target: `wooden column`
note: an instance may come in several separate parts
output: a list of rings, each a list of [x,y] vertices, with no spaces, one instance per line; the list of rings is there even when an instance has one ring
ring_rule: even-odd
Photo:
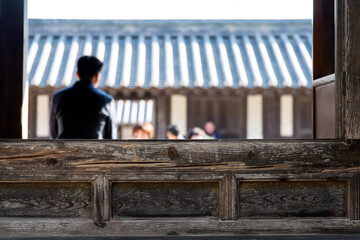
[[[279,138],[280,136],[280,99],[279,94],[274,90],[270,90],[270,89],[266,91],[263,91],[263,131],[264,137],[265,139],[272,138]]]
[[[155,113],[156,121],[156,125],[155,127],[156,131],[155,138],[158,139],[165,139],[166,137],[166,128],[170,121],[170,100],[169,96],[165,95],[159,95],[156,99]]]
[[[0,0],[0,84],[0,138],[22,138],[22,106],[27,107],[27,101],[24,101],[26,72],[25,69],[25,52],[27,49],[27,17],[26,0]]]
[[[334,73],[335,71],[334,64],[335,66],[335,36],[334,5],[334,0],[314,0],[313,32],[313,79],[317,79]]]
[[[360,17],[359,13],[360,5],[360,1],[356,0],[347,0],[346,9],[346,18],[344,24],[345,28],[345,41],[344,45],[345,49],[345,69],[346,77],[344,77],[343,88],[343,95],[345,95],[345,117],[344,121],[345,139],[360,139],[360,86],[360,27],[359,29]]]

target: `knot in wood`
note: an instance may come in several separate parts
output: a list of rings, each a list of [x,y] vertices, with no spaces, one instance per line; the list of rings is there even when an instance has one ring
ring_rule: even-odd
[[[169,147],[168,151],[168,155],[170,159],[174,160],[179,158],[179,154],[176,148],[174,147]]]
[[[98,227],[105,228],[107,226],[106,222],[100,221],[95,221],[94,224]]]
[[[49,158],[47,159],[46,160],[46,164],[50,166],[53,166],[57,164],[58,162],[58,160],[54,158]]]
[[[245,153],[245,157],[249,160],[254,160],[255,156],[255,155],[256,154],[251,151],[249,151],[246,155]]]

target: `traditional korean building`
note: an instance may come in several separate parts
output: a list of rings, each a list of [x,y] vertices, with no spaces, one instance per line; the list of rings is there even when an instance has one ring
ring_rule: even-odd
[[[27,71],[30,84],[29,123],[29,138],[48,138],[48,130],[49,101],[54,92],[75,82],[76,62],[81,55],[95,55],[105,63],[101,75],[100,88],[113,95],[117,103],[117,120],[119,124],[119,138],[130,138],[132,124],[139,122],[150,122],[154,124],[157,138],[164,138],[167,124],[176,124],[183,133],[196,126],[202,127],[206,119],[213,119],[217,124],[220,132],[224,138],[310,138],[312,134],[312,26],[310,20],[252,20],[202,21],[185,20],[165,21],[104,21],[82,20],[30,20],[28,63]]]

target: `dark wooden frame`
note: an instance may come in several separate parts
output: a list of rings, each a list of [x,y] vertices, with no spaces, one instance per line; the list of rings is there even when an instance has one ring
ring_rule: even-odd
[[[9,206],[0,201],[6,212],[0,212],[0,236],[57,236],[166,235],[191,235],[266,234],[337,234],[360,233],[360,189],[359,185],[360,157],[360,99],[360,87],[358,74],[360,67],[360,56],[357,54],[360,40],[360,34],[358,30],[360,2],[356,0],[338,0],[336,15],[337,51],[336,76],[337,96],[338,138],[333,140],[264,140],[160,141],[64,141],[0,140],[0,189],[3,199],[9,199],[7,203],[17,203]],[[196,189],[200,186],[216,185],[217,198],[215,215],[211,212],[204,216],[196,216],[166,217],[130,217],[114,218],[115,212],[120,210],[114,204],[114,195],[119,196],[115,187],[120,184],[127,184],[134,186],[164,184],[170,189]],[[325,190],[317,204],[310,204],[309,210],[303,217],[282,209],[283,215],[270,214],[261,204],[256,205],[258,197],[268,188],[264,186],[275,186],[274,190],[281,193],[279,199],[287,199],[298,188],[312,195],[311,191]],[[291,201],[280,202],[299,209],[309,205],[302,197],[290,197]],[[329,209],[335,201],[326,202],[328,198],[342,201],[339,205],[335,205],[334,212],[310,211],[314,208],[324,205]],[[9,184],[17,184],[19,190],[8,195],[1,192]],[[145,195],[155,202],[161,202],[162,189],[158,194]],[[244,186],[252,186],[253,197],[244,198],[249,192],[244,191]],[[79,208],[63,207],[76,205],[79,201],[85,205],[85,213]],[[250,215],[241,207],[245,205],[256,210]],[[52,187],[50,192],[48,187],[53,185],[66,193],[59,195]],[[186,194],[180,196],[180,200],[187,201],[193,196]],[[61,195],[62,204],[50,204]],[[248,199],[255,199],[252,205],[243,201]],[[45,207],[47,216],[39,216]],[[33,207],[21,209],[22,203]],[[66,216],[61,218],[53,218],[62,214]],[[332,195],[337,191],[341,191],[340,195]],[[36,198],[37,194],[48,197]]]

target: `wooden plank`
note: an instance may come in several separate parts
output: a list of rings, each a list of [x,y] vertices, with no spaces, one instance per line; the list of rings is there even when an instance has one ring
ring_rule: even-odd
[[[250,140],[238,141],[234,140],[162,141],[79,141],[75,140],[71,141],[53,140],[54,141],[28,140],[15,141],[9,140],[0,140],[0,175],[9,171],[19,171],[30,172],[34,175],[43,174],[42,171],[69,171],[85,173],[94,172],[101,172],[102,174],[113,173],[122,171],[128,174],[138,171],[158,172],[185,171],[189,172],[204,171],[211,172],[258,173],[280,172],[290,174],[302,174],[323,172],[323,174],[347,173],[359,171],[360,167],[360,141],[354,141],[352,145],[334,140],[323,141],[309,140],[275,140],[271,141],[259,140]],[[37,169],[38,173],[32,170]]]
[[[175,235],[186,236],[203,235],[208,236],[225,235],[232,235],[236,234],[239,238],[243,234],[269,235],[274,234],[345,234],[360,234],[360,221],[353,221],[343,218],[296,218],[262,219],[240,219],[236,221],[220,221],[217,219],[206,217],[208,218],[180,218],[124,219],[115,219],[109,222],[104,228],[96,227],[91,219],[59,219],[44,219],[34,218],[30,219],[12,218],[0,219],[0,235],[15,236],[115,236],[159,236]]]
[[[225,177],[220,181],[219,188],[220,186],[219,199],[219,218],[222,220],[237,220],[239,216],[239,187],[238,180],[230,173],[229,173],[225,175]]]
[[[92,217],[94,221],[94,223],[98,226],[103,226],[105,225],[104,221],[109,221],[111,217],[111,211],[112,201],[111,203],[112,195],[111,197],[112,191],[112,184],[108,179],[107,177],[101,175],[96,177],[94,181],[92,183],[92,204],[93,208]]]
[[[21,0],[14,0],[10,1],[6,0],[1,0],[0,3],[0,59],[0,113],[0,138],[22,138],[22,106],[28,104],[28,101],[24,98],[25,90],[26,68],[25,51],[27,51],[27,18],[26,20],[27,9],[26,5],[27,1]]]
[[[343,125],[344,117],[344,99],[342,87],[343,83],[342,82],[343,73],[346,67],[345,64],[346,63],[345,56],[346,49],[345,40],[345,29],[346,29],[344,17],[345,15],[345,7],[346,1],[339,0],[335,0],[335,12],[336,10],[335,19],[335,70],[336,92],[336,100],[335,98],[336,106],[336,136],[339,140],[344,138],[344,123]]]
[[[347,208],[348,206],[347,217],[351,220],[360,220],[360,174],[356,174],[348,181],[347,186]]]
[[[240,183],[240,217],[345,217],[346,213],[346,182],[253,182],[251,183]]]
[[[211,216],[218,216],[218,185],[215,183],[114,183],[113,196],[113,212],[114,218],[125,217],[188,217]]]
[[[147,236],[98,236],[86,236],[86,240],[144,240],[155,240],[159,239],[164,240],[166,239],[171,240],[178,240],[182,239],[187,240],[240,240],[238,239],[247,240],[281,240],[285,239],[300,240],[309,240],[315,239],[324,240],[343,240],[360,239],[360,234],[341,234],[309,235],[292,235],[284,234],[282,235],[273,235],[269,236],[261,235],[252,235],[230,236],[225,235],[209,236]],[[0,240],[6,239],[7,240],[64,240],[84,240],[84,236],[58,237],[7,237],[5,238],[0,236]]]
[[[55,217],[59,218],[61,217],[74,218],[79,217],[86,218],[91,216],[90,189],[90,185],[86,184],[76,183],[0,183],[0,217]]]
[[[355,0],[348,0],[346,7],[346,18],[344,23],[347,28],[345,37],[346,37],[346,79],[345,112],[345,117],[344,121],[345,127],[345,139],[360,139],[360,125],[359,121],[360,117],[360,74],[359,76],[360,68],[360,57],[358,53],[360,50],[360,31],[359,27],[360,17],[359,12],[360,6],[360,2]]]

